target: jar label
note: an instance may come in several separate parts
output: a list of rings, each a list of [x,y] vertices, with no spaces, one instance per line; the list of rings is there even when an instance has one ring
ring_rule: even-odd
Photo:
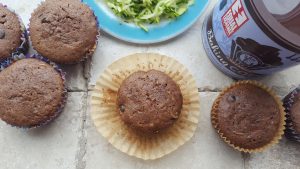
[[[264,30],[254,21],[253,11],[249,10],[249,0],[221,0],[216,6],[211,14],[206,19],[203,29],[203,43],[209,58],[216,67],[229,76],[238,79],[244,79],[271,74],[272,73],[300,63],[300,55],[288,49],[287,46],[282,46],[275,42],[269,35],[266,30]]]

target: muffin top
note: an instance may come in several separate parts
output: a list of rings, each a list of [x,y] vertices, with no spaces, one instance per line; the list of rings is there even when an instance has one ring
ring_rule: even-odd
[[[22,34],[22,30],[21,24],[17,15],[13,12],[9,10],[1,4],[0,5],[0,60],[10,57],[12,53],[16,51],[16,49],[20,46],[22,42],[21,39]]]
[[[52,66],[42,61],[35,59],[22,59],[12,64],[12,65],[0,72],[0,118],[9,124],[15,126],[28,128],[38,126],[51,120],[57,115],[57,111],[63,100],[64,84],[61,76],[59,72],[55,70]]]
[[[181,92],[179,87],[169,76],[162,72],[155,70],[151,70],[147,72],[139,71],[134,73],[124,80],[119,89],[117,102],[121,119],[130,127],[136,131],[143,133],[147,135],[151,135],[159,132],[169,127],[178,119],[181,112],[183,101]]]
[[[299,133],[300,133],[300,94],[297,94],[297,95],[294,100],[294,103],[291,108],[290,112],[291,118],[293,125],[294,129]]]
[[[268,92],[261,88],[257,86],[250,84],[240,84],[235,86],[230,89],[222,96],[221,95],[219,106],[216,108],[218,125],[220,132],[225,134],[223,136],[227,138],[233,144],[242,148],[249,149],[253,149],[262,147],[266,145],[272,141],[278,132],[281,120],[280,109],[276,101]]]
[[[74,63],[80,61],[94,50],[96,43],[98,32],[97,22],[92,10],[86,5],[77,0],[46,0],[33,13],[30,20],[30,29],[29,27],[32,43],[34,48],[37,52],[55,62],[65,64]]]

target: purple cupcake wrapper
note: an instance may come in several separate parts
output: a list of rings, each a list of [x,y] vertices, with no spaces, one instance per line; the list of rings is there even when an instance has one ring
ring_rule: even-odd
[[[29,47],[28,38],[28,34],[26,29],[20,16],[12,9],[11,9],[5,5],[2,4],[3,6],[12,12],[14,12],[17,16],[19,20],[21,27],[22,34],[21,35],[21,43],[19,47],[11,54],[11,56],[5,59],[2,59],[0,62],[0,71],[2,71],[5,64],[5,63],[9,62],[10,59],[15,56],[20,55],[25,55],[28,51]],[[4,66],[2,64],[3,61]]]
[[[285,136],[289,139],[299,142],[300,142],[300,133],[297,132],[294,127],[293,122],[291,118],[290,111],[294,103],[296,97],[300,91],[300,87],[299,87],[295,89],[284,98],[283,103],[284,101],[284,106],[286,109],[286,125]]]
[[[95,47],[88,52],[87,55],[80,61],[84,61],[93,55],[96,50],[96,48],[98,44],[100,37],[100,24],[97,16],[96,16],[94,11],[90,6],[83,2],[83,0],[80,1],[87,6],[93,13],[93,15],[96,20],[96,22],[98,30],[98,34],[97,34]]]
[[[94,53],[96,50],[100,36],[100,26],[97,16],[95,14],[93,9],[85,3],[82,1],[84,0],[80,0],[80,2],[86,5],[93,13],[94,18],[95,16],[96,21],[96,25],[98,29],[98,33],[96,37],[96,42],[94,47],[88,51],[84,57],[80,60],[73,63],[67,63],[70,64],[75,64],[77,63],[86,61],[88,58],[92,57]],[[27,33],[28,37],[30,37],[30,33],[29,26],[30,28],[30,24],[29,22],[27,30],[28,34]],[[40,55],[38,51],[36,50],[35,49],[33,45],[32,46],[33,50]],[[45,1],[41,2],[38,6],[39,6]]]
[[[19,128],[28,129],[37,128],[48,124],[56,119],[62,112],[65,106],[67,99],[66,79],[65,77],[66,73],[55,63],[46,58],[42,57],[43,56],[36,54],[32,54],[34,55],[17,55],[8,60],[7,61],[5,67],[6,68],[15,62],[19,60],[25,59],[29,59],[31,58],[40,60],[52,66],[60,75],[63,81],[64,89],[63,93],[62,94],[62,100],[59,106],[53,116],[52,116],[47,120],[43,122],[38,125],[26,127],[22,126],[12,126],[15,127]]]

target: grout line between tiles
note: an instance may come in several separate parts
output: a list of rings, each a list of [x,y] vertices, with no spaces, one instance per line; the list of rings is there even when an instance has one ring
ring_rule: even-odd
[[[80,132],[79,143],[79,150],[78,150],[75,158],[76,160],[76,169],[85,169],[86,165],[85,157],[86,153],[86,150],[87,138],[85,129],[86,125],[87,107],[87,102],[88,94],[86,91],[85,94],[83,96],[83,103],[82,107],[83,107],[82,119],[80,128],[81,134]]]
[[[89,91],[87,90],[67,90],[68,93],[87,93]]]
[[[88,90],[75,90],[71,91],[71,90],[68,92],[82,92],[86,93],[83,96],[83,108],[82,121],[80,131],[81,129],[81,134],[79,140],[79,149],[76,155],[76,169],[85,169],[86,167],[86,161],[87,143],[86,123],[88,104]],[[87,64],[91,63],[91,59],[87,59],[87,61],[82,63],[83,69],[83,74],[85,81],[85,86],[87,87],[89,82],[90,76],[90,66],[87,66]]]
[[[245,153],[241,152],[243,160],[243,167],[244,169],[248,169],[247,164],[246,166],[247,160],[249,160],[250,154]]]

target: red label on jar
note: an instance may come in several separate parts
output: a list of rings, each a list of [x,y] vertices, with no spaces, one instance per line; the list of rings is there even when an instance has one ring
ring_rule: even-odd
[[[246,23],[249,19],[246,14],[242,2],[241,4],[241,0],[236,0],[222,17],[222,24],[226,34],[229,37],[233,34],[240,28],[242,27],[242,25]]]

